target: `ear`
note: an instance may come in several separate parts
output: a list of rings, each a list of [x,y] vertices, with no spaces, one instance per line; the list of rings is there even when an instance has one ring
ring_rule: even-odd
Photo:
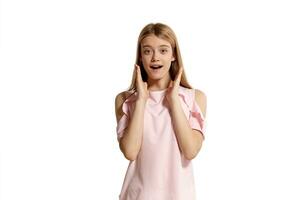
[[[175,60],[176,55],[175,52],[172,52],[172,56],[171,61],[175,61],[176,59]]]

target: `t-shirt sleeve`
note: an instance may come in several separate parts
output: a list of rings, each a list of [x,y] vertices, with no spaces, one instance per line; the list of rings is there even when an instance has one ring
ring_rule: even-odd
[[[194,129],[199,130],[202,134],[204,139],[205,139],[206,129],[206,120],[200,108],[195,99],[195,91],[193,88],[193,95],[191,95],[190,108],[190,110],[189,123],[192,129]]]
[[[125,101],[122,106],[123,113],[124,113],[123,115],[117,123],[116,131],[117,133],[117,138],[119,142],[120,140],[120,139],[123,135],[125,130],[128,125],[129,119],[129,107],[126,101]]]
[[[136,98],[135,95],[132,95],[126,99],[123,103],[122,106],[122,110],[124,114],[123,115],[119,120],[117,123],[116,131],[117,133],[117,138],[119,142],[120,140],[120,138],[123,137],[124,132],[127,127],[128,126],[131,114],[130,115],[131,111],[132,104],[135,98]]]

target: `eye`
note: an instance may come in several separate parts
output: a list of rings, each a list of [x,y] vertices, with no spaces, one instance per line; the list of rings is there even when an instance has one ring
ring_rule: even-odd
[[[150,50],[149,49],[145,49],[144,51],[143,49],[143,53],[147,55],[150,54]]]
[[[166,49],[161,49],[161,51],[163,54],[168,52],[168,50]]]

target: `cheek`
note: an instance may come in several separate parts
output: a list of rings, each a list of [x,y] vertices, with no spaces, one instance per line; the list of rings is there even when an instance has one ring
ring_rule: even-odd
[[[169,71],[170,70],[170,66],[169,65],[166,67],[166,71]]]
[[[163,59],[165,63],[171,63],[172,59],[172,55],[171,54],[169,55],[165,55]]]
[[[145,56],[142,56],[141,59],[142,63],[145,64],[149,63],[150,61],[149,57]]]
[[[166,68],[170,68],[172,62],[171,59],[167,59],[164,61],[164,65],[168,67]]]

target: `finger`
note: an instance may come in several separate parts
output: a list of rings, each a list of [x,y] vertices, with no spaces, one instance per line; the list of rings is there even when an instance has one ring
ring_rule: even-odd
[[[140,66],[136,64],[135,63],[136,70],[137,80],[140,81],[142,80]]]
[[[179,86],[181,78],[183,72],[183,68],[181,67],[180,67],[177,74],[174,82],[176,83],[173,83],[177,86]]]
[[[173,80],[170,80],[168,87],[169,88],[173,86]]]

